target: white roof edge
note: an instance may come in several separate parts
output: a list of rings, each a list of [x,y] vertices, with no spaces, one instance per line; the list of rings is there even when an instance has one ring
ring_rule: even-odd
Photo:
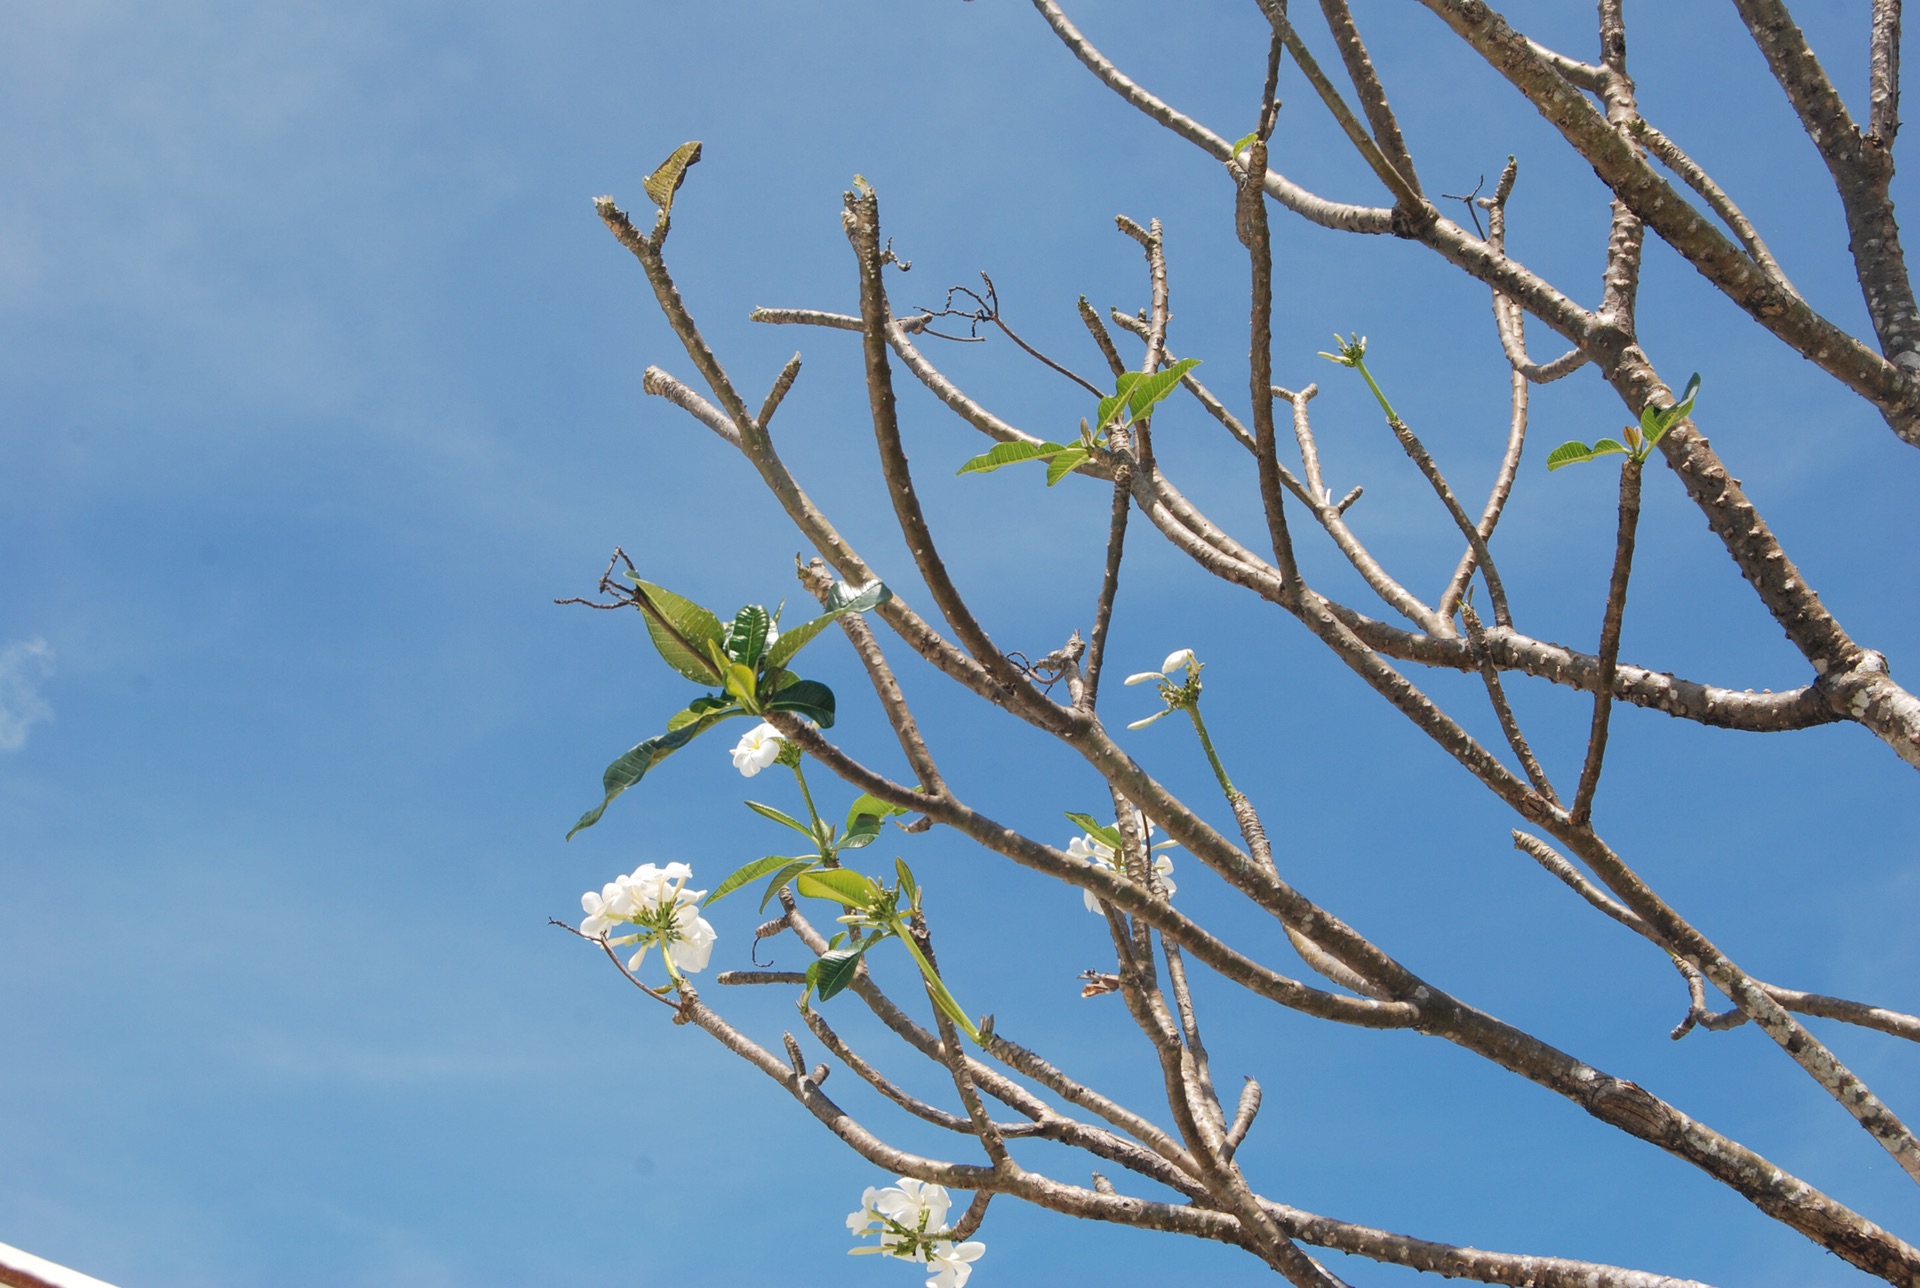
[[[0,1284],[14,1285],[18,1288],[115,1288],[111,1284],[45,1260],[0,1242]]]

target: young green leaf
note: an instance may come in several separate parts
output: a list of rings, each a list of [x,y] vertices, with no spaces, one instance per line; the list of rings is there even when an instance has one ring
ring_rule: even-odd
[[[1624,445],[1612,439],[1602,438],[1591,446],[1577,441],[1570,441],[1554,449],[1547,458],[1547,468],[1551,471],[1566,465],[1586,462],[1601,456],[1613,454],[1625,454],[1629,451]]]
[[[861,848],[878,838],[885,820],[892,816],[911,812],[908,808],[887,803],[869,794],[863,794],[849,808],[845,826],[845,835],[837,848],[844,850]]]
[[[919,902],[919,888],[910,869],[901,858],[896,858],[896,870],[900,889],[907,897],[909,905],[917,907]]]
[[[830,688],[817,681],[801,680],[788,685],[772,695],[765,704],[766,711],[790,711],[807,718],[823,729],[832,728],[835,718],[835,698]]]
[[[1008,465],[1035,459],[1048,459],[1063,449],[1062,443],[1014,441],[1000,443],[987,452],[970,459],[956,472],[962,475],[970,473],[990,472]]]
[[[771,617],[762,605],[748,605],[741,608],[726,631],[724,642],[725,651],[731,660],[753,669],[768,649],[771,630]]]
[[[774,855],[755,860],[741,867],[724,879],[705,900],[705,906],[709,908],[715,903],[737,889],[765,874],[790,865],[796,861],[786,856]],[[812,863],[811,858],[799,862]]]
[[[1257,141],[1259,136],[1257,131],[1246,135],[1233,144],[1230,155],[1237,158]]]
[[[1076,469],[1087,459],[1089,454],[1085,448],[1077,445],[1060,451],[1049,463],[1047,474],[1047,484],[1050,488]]]
[[[751,713],[758,713],[758,704],[756,692],[758,678],[753,668],[730,660],[724,671],[725,691]]]
[[[773,807],[749,800],[743,803],[757,814],[787,826],[807,837],[810,841],[815,839],[811,827]]]
[[[1641,426],[1649,445],[1656,445],[1669,429],[1690,414],[1697,398],[1701,381],[1699,374],[1695,372],[1683,390],[1680,400],[1668,408],[1656,409],[1649,407],[1642,410]]]
[[[859,872],[844,868],[834,868],[801,873],[795,883],[797,892],[806,897],[832,900],[852,908],[867,910],[876,906],[882,898],[883,891],[872,879]]]
[[[652,642],[668,665],[687,678],[702,684],[716,686],[721,683],[721,670],[712,663],[709,645],[719,645],[723,632],[719,619],[710,611],[663,588],[634,577],[636,604],[640,607]]]
[[[1093,838],[1118,853],[1123,847],[1123,838],[1114,826],[1101,823],[1090,814],[1067,812],[1065,816]]]
[[[892,804],[868,793],[863,793],[850,805],[846,818],[846,829],[852,831],[862,817],[872,817],[882,820],[897,814],[905,814],[913,811],[908,807]]]
[[[1129,420],[1138,420],[1150,414],[1155,406],[1169,395],[1185,374],[1200,364],[1200,359],[1183,359],[1160,371],[1144,376],[1134,383],[1127,397]]]
[[[872,941],[864,941],[856,947],[831,950],[808,965],[806,976],[820,1000],[824,1002],[848,987],[855,979],[861,958]]]

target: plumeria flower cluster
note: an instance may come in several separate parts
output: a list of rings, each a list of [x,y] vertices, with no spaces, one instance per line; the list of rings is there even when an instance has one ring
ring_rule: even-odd
[[[862,1195],[862,1208],[847,1217],[848,1230],[858,1238],[878,1234],[880,1246],[851,1248],[850,1255],[880,1254],[926,1265],[932,1272],[926,1282],[927,1288],[963,1288],[971,1273],[971,1264],[984,1254],[985,1244],[977,1241],[954,1242],[945,1222],[952,1203],[948,1191],[940,1185],[901,1176],[893,1187],[868,1187]]]
[[[1089,833],[1071,839],[1067,848],[1068,857],[1097,864],[1123,876],[1127,875],[1115,849]],[[1157,886],[1163,894],[1171,898],[1177,888],[1172,878],[1173,860],[1165,854],[1158,854],[1153,860],[1152,871],[1158,879]],[[1082,889],[1083,901],[1088,911],[1096,914],[1100,912],[1099,901],[1091,890]],[[1165,841],[1150,846],[1150,852],[1176,846],[1177,842]],[[1146,829],[1150,840],[1153,829],[1150,823]]]
[[[1188,648],[1170,653],[1158,671],[1137,673],[1129,676],[1124,682],[1128,686],[1157,682],[1160,695],[1167,705],[1163,710],[1128,725],[1129,730],[1144,728],[1175,710],[1191,707],[1197,700],[1200,692],[1199,675],[1204,666],[1197,659],[1192,649]],[[1184,678],[1176,678],[1176,674],[1184,670]]]
[[[600,892],[586,891],[580,900],[586,916],[579,930],[585,936],[619,947],[637,943],[640,947],[628,958],[627,970],[637,972],[649,949],[659,945],[671,976],[677,981],[682,972],[699,972],[707,966],[716,937],[715,929],[698,913],[697,905],[707,891],[685,889],[692,870],[684,863],[673,862],[660,867],[650,862],[604,886]],[[610,938],[615,927],[634,926],[636,931]]]

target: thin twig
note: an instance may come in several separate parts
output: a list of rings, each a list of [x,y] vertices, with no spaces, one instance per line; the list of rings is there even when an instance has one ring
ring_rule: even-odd
[[[1635,545],[1640,503],[1642,466],[1638,458],[1630,455],[1622,466],[1619,490],[1619,507],[1615,553],[1604,612],[1597,655],[1600,668],[1586,755],[1569,816],[1578,825],[1588,821],[1602,770],[1608,736],[1614,673],[1618,663],[1621,629]]]

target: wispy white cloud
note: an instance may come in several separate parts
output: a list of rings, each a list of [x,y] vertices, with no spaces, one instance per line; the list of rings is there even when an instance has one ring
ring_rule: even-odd
[[[53,651],[43,638],[13,641],[0,648],[0,752],[13,752],[24,748],[33,724],[52,721],[53,709],[40,693],[40,685],[53,671]]]

